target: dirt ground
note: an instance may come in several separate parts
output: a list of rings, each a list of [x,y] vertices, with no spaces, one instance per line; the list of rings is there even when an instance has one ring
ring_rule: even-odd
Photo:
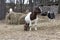
[[[32,31],[24,31],[23,29],[23,25],[9,25],[4,22],[5,21],[0,21],[0,40],[60,40],[60,18],[59,20],[60,16],[58,16],[60,15],[56,16],[55,23],[52,19],[52,22],[47,19],[49,18],[45,17],[40,18],[40,21],[38,23],[38,28],[37,26],[38,30],[36,32],[33,28]]]

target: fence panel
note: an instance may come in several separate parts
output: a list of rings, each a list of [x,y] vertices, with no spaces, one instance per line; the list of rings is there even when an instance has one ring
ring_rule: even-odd
[[[5,8],[5,0],[0,0],[0,20],[5,18],[6,13]]]

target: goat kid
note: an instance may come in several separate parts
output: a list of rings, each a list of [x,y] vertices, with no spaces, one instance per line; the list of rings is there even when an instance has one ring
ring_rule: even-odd
[[[33,20],[34,19],[30,19],[31,12],[29,12],[29,13],[25,18],[26,26],[27,24],[30,28],[31,31],[32,24],[34,21],[34,25],[32,26],[36,26],[36,24],[37,26],[38,16],[37,17],[37,18]],[[38,29],[35,27],[35,31],[36,30]]]
[[[24,30],[28,31],[26,30],[30,29],[31,31],[33,21],[34,23],[33,27],[34,26],[37,26],[38,18],[38,14],[42,13],[41,12],[40,8],[38,7],[34,7],[36,8],[32,11],[34,12],[29,12],[25,18],[25,21]],[[35,30],[37,30],[37,27],[35,27]]]

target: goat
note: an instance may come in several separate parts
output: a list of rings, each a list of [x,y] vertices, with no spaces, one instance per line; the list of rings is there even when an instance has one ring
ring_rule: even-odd
[[[54,18],[55,20],[55,15],[52,11],[52,13],[48,11],[48,15],[47,15],[50,21],[53,22],[51,21],[53,18],[54,22],[55,22]]]
[[[38,16],[41,12],[40,8],[38,7],[34,7],[33,12],[30,12],[26,15],[25,20],[24,30],[26,30],[26,31],[30,29],[31,30],[32,23],[34,20],[35,23],[34,24],[35,26],[37,25],[38,17]],[[38,29],[35,27],[35,31],[36,30]]]

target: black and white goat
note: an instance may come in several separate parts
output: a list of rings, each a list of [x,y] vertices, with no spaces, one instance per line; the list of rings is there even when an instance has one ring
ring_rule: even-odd
[[[38,15],[40,15],[41,11],[39,7],[34,7],[33,12],[29,12],[25,18],[25,22],[24,29],[26,31],[30,29],[31,31],[32,22],[34,22],[34,24],[36,27],[38,19]],[[35,26],[35,30],[37,30],[37,27],[36,28]]]
[[[47,15],[49,19],[49,21],[53,22],[52,21],[52,19],[55,23],[55,16],[54,12],[49,12],[49,10]]]

